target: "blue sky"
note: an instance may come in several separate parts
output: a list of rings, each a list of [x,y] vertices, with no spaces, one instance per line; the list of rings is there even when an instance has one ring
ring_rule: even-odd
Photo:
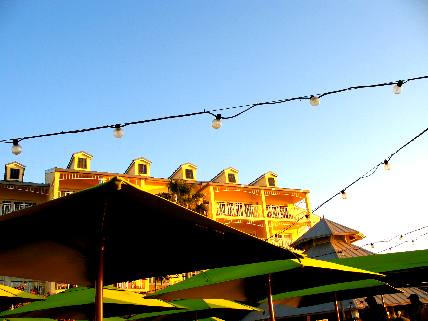
[[[312,94],[356,85],[371,84],[428,75],[428,4],[425,0],[391,1],[158,1],[4,1],[0,2],[0,103],[3,121],[0,139],[9,138],[110,124]],[[209,180],[224,168],[232,166],[238,169],[240,182],[247,183],[268,170],[277,172],[280,186],[309,189],[314,208],[427,127],[428,113],[427,103],[428,79],[405,84],[402,95],[393,95],[390,87],[367,89],[328,96],[315,109],[306,101],[256,108],[236,118],[224,121],[221,130],[211,129],[211,117],[205,115],[127,127],[121,140],[114,139],[110,129],[83,134],[36,139],[21,142],[23,153],[17,156],[10,154],[10,144],[0,144],[0,163],[18,161],[26,165],[26,181],[43,182],[45,170],[52,167],[65,167],[72,153],[83,149],[94,156],[92,167],[98,171],[124,172],[132,159],[142,156],[152,160],[152,175],[167,178],[179,164],[190,161],[198,166],[198,180]],[[356,229],[368,236],[365,242],[382,240],[428,225],[426,195],[428,144],[428,133],[392,158],[393,169],[389,172],[381,171],[349,189],[349,200],[334,199],[316,213]],[[394,250],[428,248],[428,239],[426,234],[409,247],[410,241]],[[389,241],[385,247],[397,244]]]

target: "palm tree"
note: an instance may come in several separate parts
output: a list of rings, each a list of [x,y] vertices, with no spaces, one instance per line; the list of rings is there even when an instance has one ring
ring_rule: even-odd
[[[168,183],[168,192],[156,194],[161,197],[174,202],[178,204],[196,212],[200,214],[207,215],[207,207],[208,201],[204,200],[204,195],[200,192],[195,192],[195,184],[188,183],[184,180],[180,179],[172,180]]]

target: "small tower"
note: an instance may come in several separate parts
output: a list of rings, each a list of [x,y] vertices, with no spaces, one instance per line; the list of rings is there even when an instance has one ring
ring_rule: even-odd
[[[271,171],[269,171],[260,176],[248,185],[263,187],[271,187],[273,188],[277,186],[277,174]]]

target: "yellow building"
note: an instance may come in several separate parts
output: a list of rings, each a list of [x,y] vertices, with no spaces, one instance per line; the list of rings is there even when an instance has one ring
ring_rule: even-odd
[[[12,162],[5,165],[4,179],[0,181],[0,215],[3,215],[48,201],[49,189],[49,185],[36,183],[24,182],[25,166],[17,162]],[[0,283],[9,286],[23,289],[27,291],[34,291],[42,293],[46,292],[47,283],[45,282],[31,281],[26,279],[3,276],[0,276]],[[17,231],[17,238],[19,235],[19,231]]]
[[[269,172],[263,174],[248,184],[242,184],[239,179],[237,169],[230,167],[219,172],[214,178],[204,181],[197,179],[197,166],[191,163],[182,164],[167,178],[156,178],[151,176],[151,170],[152,162],[144,157],[133,159],[123,174],[93,171],[91,167],[93,156],[86,152],[82,151],[73,154],[66,168],[53,168],[46,171],[44,188],[49,190],[42,201],[54,199],[94,186],[107,181],[116,176],[120,177],[150,193],[157,194],[169,192],[168,188],[171,181],[177,180],[189,183],[194,193],[201,193],[203,203],[207,205],[206,210],[203,214],[212,219],[282,247],[286,247],[300,236],[320,219],[316,216],[312,215],[310,205],[308,190],[277,187],[277,174]],[[121,287],[130,288],[149,287],[147,282],[142,285],[140,281],[120,283]],[[169,282],[179,281],[182,277],[170,278]]]

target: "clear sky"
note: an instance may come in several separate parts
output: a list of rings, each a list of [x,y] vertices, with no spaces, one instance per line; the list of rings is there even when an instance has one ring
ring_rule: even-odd
[[[10,138],[124,122],[311,94],[352,86],[399,80],[428,74],[428,2],[424,0],[345,1],[222,1],[101,1],[0,0],[0,105],[2,124],[0,139]],[[212,116],[205,115],[127,127],[123,139],[114,139],[110,129],[84,134],[61,136],[22,141],[23,151],[18,157],[10,153],[10,144],[0,144],[0,164],[16,161],[26,165],[25,181],[43,182],[45,169],[66,166],[72,153],[83,150],[93,155],[92,170],[123,173],[133,158],[142,156],[152,161],[152,176],[167,177],[183,162],[192,162],[198,166],[198,180],[209,180],[224,168],[231,166],[238,169],[240,182],[248,183],[269,169],[277,173],[280,187],[310,189],[313,208],[340,190],[428,126],[428,79],[405,84],[401,95],[394,95],[390,87],[367,89],[325,97],[315,109],[306,101],[255,108],[239,117],[224,121],[221,130],[211,129]],[[381,169],[371,177],[361,181],[348,190],[349,200],[336,198],[316,212],[337,222],[359,230],[368,237],[361,244],[386,239],[427,226],[428,133],[410,145],[391,160],[393,170],[386,172]],[[428,248],[427,228],[406,236],[407,242],[392,251]],[[399,244],[396,240],[376,245],[374,252]]]

